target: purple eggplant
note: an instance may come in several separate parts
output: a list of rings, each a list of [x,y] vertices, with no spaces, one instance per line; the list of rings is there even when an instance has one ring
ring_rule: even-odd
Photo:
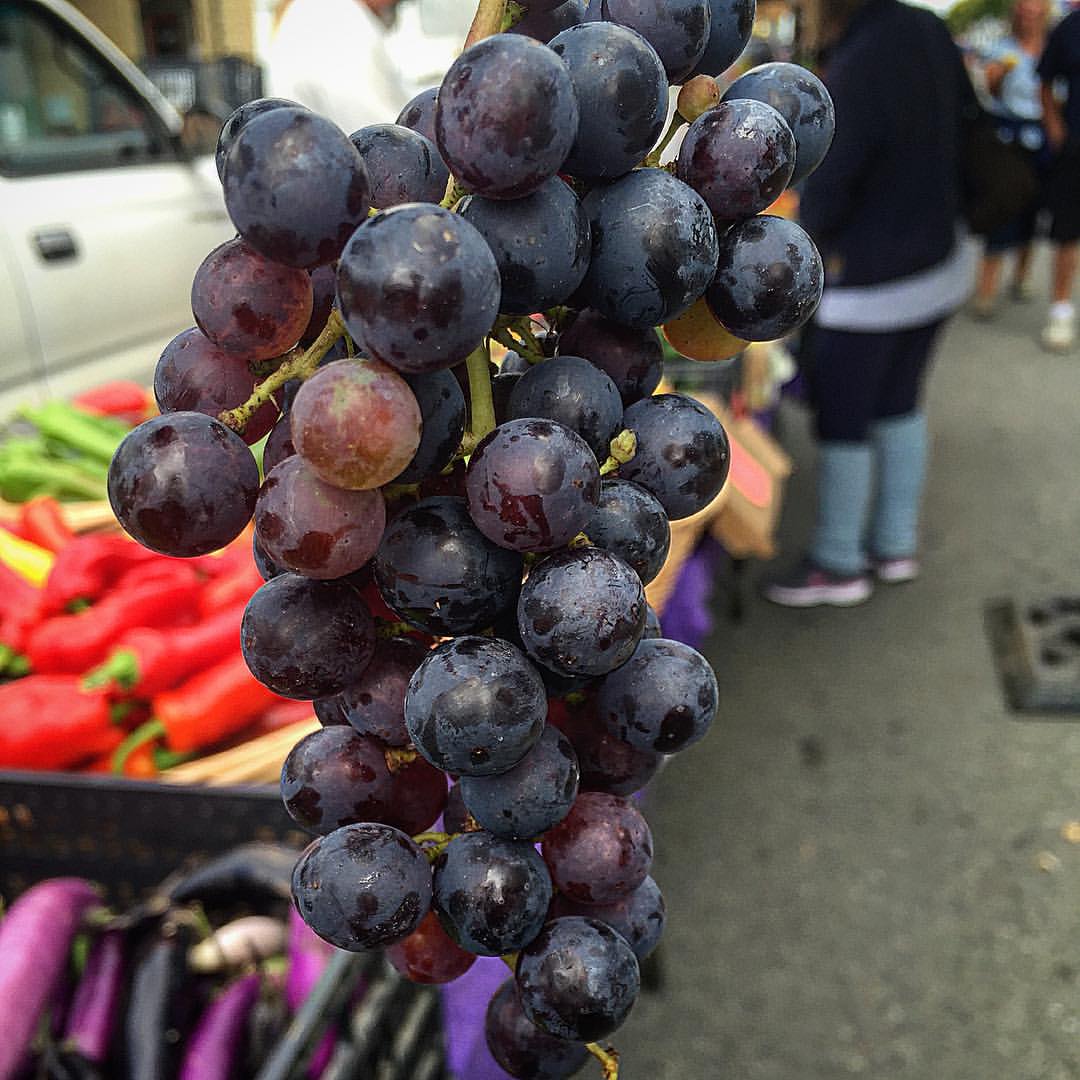
[[[58,878],[38,883],[14,902],[0,924],[0,1036],[0,1080],[6,1080],[15,1075],[33,1040],[41,1015],[66,971],[71,943],[87,912],[101,904],[100,894],[88,881],[74,878]]]
[[[288,935],[288,965],[285,989],[285,998],[289,1010],[294,1013],[300,1008],[322,976],[336,949],[313,933],[294,908],[290,908]],[[338,1037],[337,1025],[332,1025],[315,1048],[309,1063],[306,1075],[313,1078],[321,1076],[333,1053]]]
[[[255,973],[237,978],[204,1011],[189,1041],[178,1080],[227,1080],[234,1075],[243,1048],[242,1043],[249,1015],[259,996],[261,983],[261,975]]]
[[[106,931],[100,935],[92,947],[70,1007],[63,1041],[64,1051],[81,1056],[85,1061],[100,1064],[105,1061],[119,1014],[123,993],[126,970],[126,940],[121,931]]]

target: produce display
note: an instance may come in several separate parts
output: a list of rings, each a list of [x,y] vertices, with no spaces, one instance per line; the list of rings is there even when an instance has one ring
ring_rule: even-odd
[[[332,1060],[348,1057],[355,1044],[331,1016],[317,1016],[336,996],[372,1012],[388,979],[380,970],[366,970],[316,936],[288,903],[295,849],[253,842],[192,867],[179,868],[147,896],[124,910],[107,904],[95,882],[73,877],[47,879],[29,888],[0,917],[0,1077],[38,1076],[61,1080],[119,1077],[194,1080],[237,1080],[244,1077],[301,1075],[296,1062],[309,1058],[306,1076],[322,1076]]]
[[[151,552],[199,566],[253,523],[256,564],[265,580],[247,600],[240,631],[243,660],[265,693],[312,704],[324,726],[296,745],[282,768],[282,796],[295,822],[314,836],[291,875],[295,909],[320,938],[349,952],[385,949],[410,979],[453,979],[477,957],[503,957],[511,976],[487,1009],[490,1054],[513,1077],[566,1077],[594,1057],[608,1080],[618,1076],[618,1055],[605,1041],[627,1018],[639,990],[639,961],[656,944],[665,906],[651,872],[653,837],[635,795],[665,759],[704,738],[716,716],[719,689],[710,666],[693,648],[665,638],[649,611],[643,586],[664,562],[671,524],[706,510],[726,481],[731,448],[719,420],[694,398],[655,391],[663,367],[655,328],[674,323],[696,305],[695,356],[729,357],[735,343],[782,338],[810,318],[822,290],[821,257],[798,224],[761,212],[820,161],[832,136],[832,104],[818,79],[789,63],[750,72],[724,94],[714,79],[744,48],[752,20],[753,0],[514,4],[481,0],[468,42],[440,85],[404,111],[398,125],[348,134],[299,105],[275,99],[243,105],[223,126],[217,159],[227,207],[239,236],[209,255],[194,277],[192,327],[165,349],[154,384],[161,414],[138,425],[118,447],[108,473],[109,500],[123,528]],[[197,737],[200,720],[171,714],[158,697],[153,722],[139,734],[179,753]],[[134,677],[152,681],[156,653],[148,641]],[[243,1008],[255,990],[238,983],[225,1011]],[[269,430],[264,474],[248,447]],[[561,27],[546,44],[528,35],[544,24]],[[671,87],[679,85],[678,110],[664,130]],[[663,153],[678,133],[687,139],[670,164]],[[208,706],[203,723],[213,730],[221,714]]]

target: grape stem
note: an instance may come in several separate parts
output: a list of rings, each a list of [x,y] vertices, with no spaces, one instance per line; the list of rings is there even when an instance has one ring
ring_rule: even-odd
[[[391,774],[396,774],[400,769],[417,760],[419,755],[415,749],[407,748],[385,748],[383,752],[388,770]]]
[[[476,13],[464,45],[465,50],[486,38],[499,33],[503,30],[504,20],[506,12],[506,0],[479,0]]]
[[[412,838],[413,842],[419,845],[431,864],[442,854],[453,840],[461,834],[453,833],[428,832],[415,835]]]
[[[643,164],[647,167],[660,167],[662,155],[675,136],[687,124],[677,111],[673,115],[667,129],[658,144],[646,157]]]
[[[617,471],[620,465],[626,464],[633,459],[636,453],[637,443],[635,433],[629,429],[624,429],[610,441],[609,448],[610,455],[600,468],[601,476],[605,476]]]
[[[492,333],[493,339],[518,353],[531,364],[542,362],[546,357],[532,330],[532,325],[529,317],[510,317],[500,316]]]
[[[242,433],[254,414],[290,379],[306,379],[316,371],[319,364],[333,346],[346,332],[345,325],[336,309],[332,309],[326,325],[314,343],[305,351],[294,350],[283,357],[281,363],[273,373],[256,385],[250,397],[238,407],[220,413],[218,419],[234,431]]]
[[[496,427],[490,373],[489,347],[486,341],[469,355],[466,360],[470,395],[471,436],[478,442]]]
[[[619,1054],[612,1045],[605,1048],[596,1043],[589,1043],[586,1047],[591,1054],[600,1062],[604,1080],[618,1080],[619,1070]]]

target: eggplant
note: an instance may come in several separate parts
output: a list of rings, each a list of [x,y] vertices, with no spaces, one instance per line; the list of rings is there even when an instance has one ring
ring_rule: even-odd
[[[104,1064],[119,1016],[126,972],[127,947],[124,933],[108,929],[100,935],[92,946],[82,976],[77,985],[68,1015],[63,1038],[63,1049],[66,1055],[98,1065]]]
[[[174,1074],[177,1048],[185,1035],[194,1001],[190,989],[191,976],[187,964],[187,952],[193,935],[189,926],[167,920],[136,963],[133,971],[124,1022],[125,1066],[127,1080],[164,1080]]]
[[[241,1057],[248,1018],[259,996],[261,985],[261,975],[254,973],[239,978],[229,985],[204,1011],[189,1041],[178,1080],[230,1080]]]
[[[322,976],[336,949],[318,936],[308,927],[293,906],[289,912],[288,943],[288,964],[285,988],[285,1002],[292,1013],[299,1010]],[[321,1076],[332,1056],[340,1033],[337,1024],[331,1024],[315,1048],[307,1067],[307,1075],[313,1079]]]
[[[267,898],[285,900],[291,904],[291,879],[299,852],[282,844],[251,843],[238,846],[179,877],[166,882],[160,891],[171,904],[180,905],[196,900],[207,902],[218,900],[233,901],[239,898]]]
[[[229,969],[238,969],[250,964],[256,964],[284,952],[286,944],[286,929],[283,921],[267,916],[254,915],[238,918],[217,929],[190,949],[188,960],[192,970],[202,974],[214,973]]]
[[[91,883],[79,878],[55,878],[33,886],[13,903],[0,924],[0,1036],[0,1080],[7,1080],[16,1075],[32,1044],[40,1019],[66,972],[71,944],[87,912],[101,904],[100,894]]]

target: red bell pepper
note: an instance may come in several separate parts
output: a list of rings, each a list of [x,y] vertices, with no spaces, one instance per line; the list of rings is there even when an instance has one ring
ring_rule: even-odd
[[[193,568],[178,564],[168,567],[155,567],[152,573],[144,573],[124,588],[111,592],[91,608],[73,615],[61,615],[45,620],[30,632],[26,651],[32,667],[37,672],[82,674],[103,662],[122,633],[136,627],[172,625],[195,617],[198,605],[198,577]]]
[[[77,601],[93,602],[102,597],[131,568],[144,566],[149,563],[165,561],[164,557],[145,548],[121,534],[109,533],[76,537],[58,553],[42,591],[42,610],[45,615],[58,614],[68,610]]]
[[[62,769],[105,752],[116,743],[116,735],[107,698],[103,693],[86,693],[75,676],[34,674],[0,686],[0,767],[39,770]]]
[[[246,604],[256,590],[264,583],[262,578],[254,564],[253,559],[249,559],[248,563],[232,573],[224,575],[207,583],[200,595],[200,613],[204,619],[227,607],[231,607],[239,603]]]
[[[238,649],[232,656],[196,675],[179,686],[155,696],[152,700],[152,719],[133,732],[117,752],[113,765],[122,767],[126,754],[152,740],[163,739],[169,750],[181,754],[213,746],[242,730],[268,707],[283,700],[252,676]]]
[[[54,553],[58,553],[71,543],[75,535],[66,523],[59,502],[51,496],[43,495],[32,498],[20,506],[20,525],[23,536],[32,542]]]
[[[111,416],[134,425],[147,418],[150,402],[147,390],[136,382],[125,380],[115,380],[87,390],[73,398],[73,404],[91,415],[104,416]]]
[[[6,647],[13,654],[21,653],[25,647],[29,633],[40,619],[41,591],[28,583],[22,576],[0,563],[0,647]]]
[[[122,636],[105,663],[87,674],[84,683],[88,688],[104,686],[140,697],[147,698],[166,690],[192,675],[235,653],[239,639],[243,605],[235,605],[190,626],[169,628],[155,627],[134,628]]]

